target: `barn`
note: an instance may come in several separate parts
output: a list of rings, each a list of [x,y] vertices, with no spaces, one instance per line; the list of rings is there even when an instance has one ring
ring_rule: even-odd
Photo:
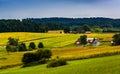
[[[92,46],[96,46],[100,45],[99,39],[95,38],[87,38],[87,42],[90,44],[92,44]],[[78,45],[81,43],[79,39],[77,40],[76,40],[75,44]]]

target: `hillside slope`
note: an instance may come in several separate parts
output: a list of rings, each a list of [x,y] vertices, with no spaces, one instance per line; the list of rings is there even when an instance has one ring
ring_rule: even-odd
[[[46,68],[46,65],[42,65],[25,68],[22,68],[14,70],[2,71],[1,70],[0,74],[120,74],[120,69],[119,71],[120,67],[120,62],[119,64],[120,60],[120,55],[114,55],[116,56],[112,56],[97,58],[83,60],[71,61],[68,62],[68,65],[55,68]]]

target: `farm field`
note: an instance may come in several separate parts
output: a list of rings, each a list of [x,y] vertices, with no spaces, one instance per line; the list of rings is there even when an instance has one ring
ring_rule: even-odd
[[[25,42],[27,45],[27,47],[30,42],[35,42],[37,46],[39,42],[43,42],[45,47],[47,48],[54,47],[63,47],[68,46],[74,43],[80,36],[80,35],[84,35],[82,34],[60,34],[56,33],[58,34],[50,33],[35,33],[21,32],[15,32],[11,33],[12,32],[8,33],[0,33],[0,45],[4,46],[4,44],[5,46],[7,42],[9,37],[18,38],[20,42]],[[112,40],[112,36],[115,34],[111,33],[106,33],[104,34],[88,34],[87,36],[90,38],[98,38],[102,41],[110,41]]]
[[[99,47],[92,47],[94,48],[88,47],[83,47],[69,48],[53,49],[52,52],[53,53],[52,58],[56,58],[58,55],[60,58],[64,58],[68,60],[74,60],[88,58],[94,57],[93,58],[106,53],[111,54],[117,53],[118,55],[120,52],[120,48],[119,50],[120,46],[113,47],[109,46],[107,47],[101,46]],[[12,65],[21,64],[22,63],[21,60],[24,53],[29,52],[35,52],[33,51],[27,51],[25,52],[17,52],[9,53],[9,54],[6,52],[0,52],[0,66],[1,68],[5,66]]]
[[[0,74],[120,74],[120,62],[119,64],[120,60],[120,55],[113,55],[115,56],[110,56],[98,58],[88,59],[84,60],[70,61],[69,60],[68,65],[54,68],[46,68],[46,63],[45,65],[41,65],[35,66],[24,68],[16,68],[16,70],[14,69],[1,71]]]
[[[51,33],[36,33],[20,32],[12,32],[14,33],[8,32],[10,33],[0,33],[0,46],[0,67],[1,71],[5,71],[7,66],[10,70],[11,69],[14,68],[16,69],[21,67],[19,66],[22,64],[21,60],[24,53],[29,52],[33,52],[37,50],[31,51],[19,52],[15,52],[7,53],[5,48],[4,45],[6,45],[8,37],[19,38],[20,42],[24,42],[28,46],[30,42],[35,42],[36,46],[37,46],[39,42],[43,42],[45,49],[50,49],[52,52],[53,53],[52,58],[56,58],[58,56],[67,60],[76,60],[85,59],[98,57],[105,56],[105,54],[112,55],[119,54],[120,52],[120,46],[110,46],[110,42],[112,39],[112,35],[113,37],[114,33],[108,33],[92,34],[88,34],[86,35],[90,38],[99,38],[101,43],[100,44],[102,45],[95,47],[91,47],[93,46],[88,45],[84,47],[85,46],[76,45],[74,44],[77,39],[84,34],[61,34],[55,33],[57,34]],[[46,65],[41,65],[43,66],[38,66],[35,68],[40,67],[41,67],[40,69]],[[44,71],[48,70],[45,68]],[[20,69],[21,71],[24,69]],[[66,72],[66,74],[70,74],[68,73]],[[74,62],[74,61],[72,61],[70,62]],[[8,67],[8,66],[12,66],[10,67]],[[76,71],[75,73],[77,74]],[[28,69],[30,69],[29,67]],[[42,73],[44,73],[43,71]],[[45,74],[47,74],[46,72]],[[53,74],[52,72],[51,74]],[[74,63],[73,64],[74,66]],[[25,69],[26,71],[26,68]]]

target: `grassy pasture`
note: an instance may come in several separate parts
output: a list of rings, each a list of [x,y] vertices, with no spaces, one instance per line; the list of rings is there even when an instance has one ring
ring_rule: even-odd
[[[11,33],[11,32],[9,33],[0,33],[0,45],[6,45],[7,40],[9,37],[18,38],[21,40],[19,41],[28,41],[24,43],[28,44],[27,45],[27,47],[30,42],[35,42],[35,43],[37,46],[39,42],[43,42],[45,47],[51,49],[52,49],[53,54],[52,58],[56,58],[54,57],[59,56],[69,60],[71,59],[75,59],[86,58],[90,56],[92,56],[105,53],[111,53],[120,52],[120,46],[114,47],[108,46],[109,42],[106,44],[101,42],[101,46],[95,47],[91,47],[91,46],[86,47],[78,46],[74,45],[74,42],[81,36],[79,35],[84,35],[82,34],[62,34],[46,33],[30,33],[24,32],[26,33],[19,32],[15,32]],[[21,64],[21,60],[22,56],[25,52],[18,52],[10,53],[8,54],[5,49],[6,48],[0,47],[0,67],[11,65]],[[111,33],[107,33],[105,34],[88,34],[86,35],[90,38],[100,38],[100,41],[110,41],[112,40],[112,36],[115,34]],[[32,51],[28,51],[26,52],[30,52]],[[47,38],[50,37],[52,38]],[[44,39],[39,39],[42,38]],[[33,50],[32,52],[34,52]]]
[[[15,32],[11,33],[12,32],[8,33],[0,33],[0,45],[6,45],[7,42],[9,37],[18,38],[19,38],[20,42],[22,42],[22,41],[26,43],[28,47],[28,44],[31,42],[35,42],[36,44],[37,46],[39,42],[43,42],[45,46],[45,47],[49,48],[47,47],[64,47],[72,44],[81,36],[79,35],[84,35],[82,34],[61,34],[47,33],[34,33],[20,32]],[[88,34],[87,36],[90,38],[99,38],[101,42],[102,41],[110,41],[112,40],[112,36],[114,35],[113,33],[109,33],[103,34],[99,33],[101,34]],[[50,37],[52,38],[47,38]],[[42,38],[44,39],[39,39]]]
[[[84,58],[89,58],[89,56],[97,57],[96,56],[96,55],[100,55],[106,53],[113,53],[120,52],[120,46],[113,47],[109,46],[105,47],[103,46],[99,46],[101,47],[92,47],[94,48],[87,47],[83,47],[69,48],[55,49],[52,50],[53,55],[52,58],[56,58],[56,56],[62,57],[68,60],[72,60]],[[21,60],[23,55],[25,52],[19,52],[9,53],[9,54],[5,52],[0,52],[0,67],[10,65],[21,64]],[[33,51],[26,51],[29,52],[35,52]]]
[[[0,74],[120,74],[120,69],[119,71],[120,67],[120,62],[119,64],[120,60],[120,55],[113,55],[115,56],[110,56],[98,58],[88,59],[84,60],[70,61],[69,60],[68,65],[54,68],[46,68],[46,64],[44,65],[40,65],[31,67],[23,68],[16,68],[16,70],[13,69],[9,70],[4,70],[0,72]]]
[[[9,32],[7,33],[0,33],[0,45],[5,44],[7,43],[5,42],[7,42],[9,37],[17,38],[21,41],[33,40],[36,39],[48,37],[54,37],[58,36],[56,37],[60,36],[64,36],[64,34],[56,34],[42,33],[36,33],[22,32]]]

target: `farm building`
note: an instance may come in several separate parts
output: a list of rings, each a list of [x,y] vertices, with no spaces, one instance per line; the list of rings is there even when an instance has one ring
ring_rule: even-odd
[[[95,38],[87,38],[87,42],[90,44],[92,44],[92,46],[96,46],[100,45],[99,39]],[[79,39],[74,43],[77,45],[79,45],[81,43]]]
[[[91,34],[93,32],[90,31],[86,31],[85,34]]]

